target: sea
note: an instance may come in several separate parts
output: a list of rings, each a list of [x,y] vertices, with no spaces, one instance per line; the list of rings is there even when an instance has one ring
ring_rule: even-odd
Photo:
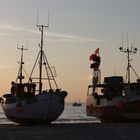
[[[83,102],[82,106],[74,106],[70,103],[66,103],[65,106],[65,108],[63,112],[57,120],[51,123],[100,123],[100,122],[97,118],[93,117],[90,117],[86,115],[86,104],[84,103]],[[6,117],[3,112],[1,106],[0,109],[0,124],[10,124],[14,123],[12,122],[6,118]]]

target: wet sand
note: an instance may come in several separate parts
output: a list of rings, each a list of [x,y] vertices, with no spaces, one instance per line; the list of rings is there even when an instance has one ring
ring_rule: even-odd
[[[140,140],[140,123],[80,123],[76,124],[58,124],[44,125],[26,126],[22,126],[11,124],[0,124],[0,140]]]

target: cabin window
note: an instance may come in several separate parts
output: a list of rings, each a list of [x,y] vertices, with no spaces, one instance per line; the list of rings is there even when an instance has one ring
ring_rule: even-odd
[[[31,86],[33,87],[30,87],[30,93],[34,94],[35,92],[35,86]]]
[[[88,88],[88,93],[86,94],[91,95],[93,94],[93,88],[91,87]]]
[[[26,85],[24,88],[24,92],[27,93],[28,91],[28,87]]]

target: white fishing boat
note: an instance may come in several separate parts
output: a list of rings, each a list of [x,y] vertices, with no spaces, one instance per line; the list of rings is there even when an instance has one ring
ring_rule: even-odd
[[[121,52],[123,52],[127,54],[127,69],[126,80],[123,79],[126,79],[122,76],[116,76],[104,77],[104,81],[102,83],[101,80],[101,72],[99,68],[100,64],[100,62],[99,49],[95,51],[95,53],[90,56],[90,60],[93,60],[93,63],[92,63],[90,68],[93,69],[93,75],[92,84],[88,86],[86,110],[87,115],[90,116],[96,117],[102,121],[102,122],[106,121],[140,121],[140,79],[138,75],[132,66],[130,62],[133,59],[130,59],[130,54],[134,54],[137,52],[137,48],[136,48],[132,46],[131,47],[130,49],[127,45],[127,48],[121,47],[119,48]],[[137,77],[136,82],[131,82],[131,74],[130,69],[135,73]]]
[[[40,50],[37,56],[35,63],[31,72],[30,76],[28,77],[29,79],[25,84],[23,81],[24,78],[23,73],[24,70],[23,65],[24,65],[23,58],[23,52],[24,48],[23,47],[19,48],[21,49],[21,53],[20,68],[18,74],[18,76],[15,82],[12,82],[11,93],[7,94],[4,94],[1,98],[1,105],[4,112],[4,113],[8,119],[16,123],[23,124],[39,124],[41,123],[46,124],[44,123],[49,124],[53,121],[54,121],[60,116],[64,109],[65,103],[65,97],[67,96],[67,92],[60,89],[57,84],[55,78],[55,76],[52,70],[52,68],[49,64],[47,58],[43,49],[43,31],[44,27],[48,27],[49,26],[40,25],[36,25],[38,26],[41,33],[41,37]],[[36,64],[39,64],[39,76],[37,77],[33,77],[35,67],[36,69]],[[43,84],[45,81],[46,85],[48,80],[49,89],[43,89]],[[45,70],[45,74],[43,73],[43,65]],[[46,76],[45,78],[44,75]]]

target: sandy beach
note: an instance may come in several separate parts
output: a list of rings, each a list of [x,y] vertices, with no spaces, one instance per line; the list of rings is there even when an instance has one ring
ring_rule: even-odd
[[[140,138],[140,124],[138,123],[80,123],[76,124],[58,124],[44,125],[26,126],[22,126],[11,124],[1,124],[0,127],[0,140],[47,140],[139,140]]]

